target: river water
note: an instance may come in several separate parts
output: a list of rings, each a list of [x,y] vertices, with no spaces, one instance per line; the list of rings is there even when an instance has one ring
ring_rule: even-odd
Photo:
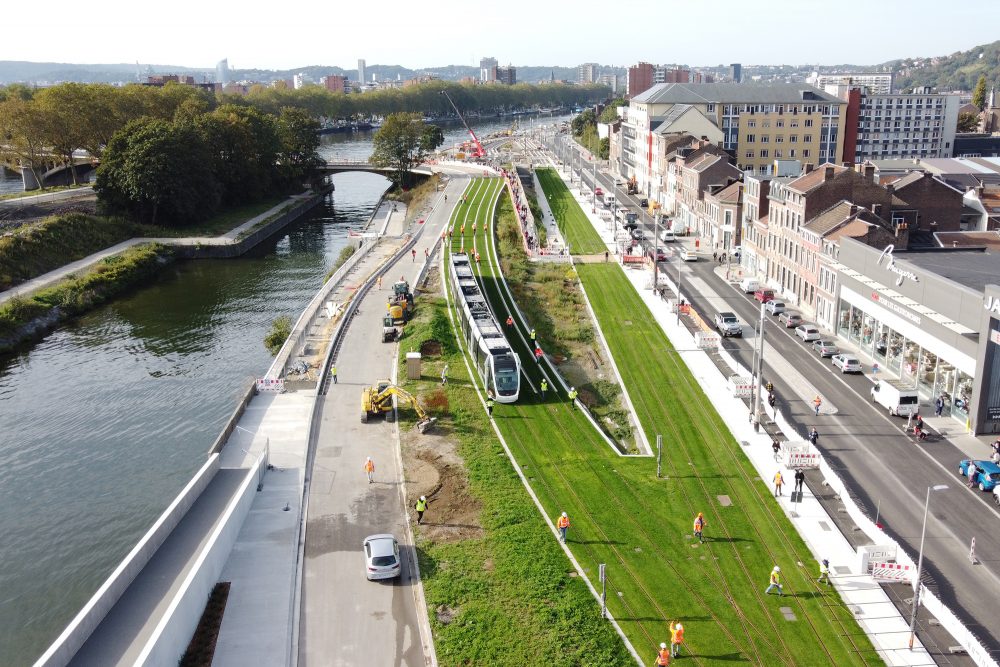
[[[335,190],[321,206],[243,258],[176,262],[155,282],[60,328],[18,353],[0,359],[0,564],[0,665],[29,665],[54,639],[206,459],[206,453],[250,380],[266,371],[271,359],[262,342],[274,318],[283,314],[295,319],[317,290],[347,239],[347,228],[366,222],[389,181],[366,172],[335,175]],[[321,152],[325,158],[365,159],[371,152],[370,134],[325,136]],[[446,146],[466,138],[461,126],[445,128]],[[486,133],[509,127],[511,123],[496,121],[476,129]]]

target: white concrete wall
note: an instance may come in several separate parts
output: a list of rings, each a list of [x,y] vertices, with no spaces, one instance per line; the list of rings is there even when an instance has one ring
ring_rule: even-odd
[[[267,457],[265,452],[248,471],[238,491],[228,505],[222,517],[185,580],[167,609],[139,657],[137,665],[163,666],[176,665],[188,647],[212,590],[217,583],[255,498],[260,470],[266,463]]]
[[[37,661],[34,667],[61,667],[68,664],[149,561],[212,480],[220,467],[219,454],[213,454],[103,584],[55,641]]]

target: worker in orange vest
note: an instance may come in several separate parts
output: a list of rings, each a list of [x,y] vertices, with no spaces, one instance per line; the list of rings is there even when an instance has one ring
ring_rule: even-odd
[[[671,657],[679,657],[680,647],[684,640],[684,626],[678,621],[671,621],[670,625],[671,637]]]
[[[813,400],[815,415],[818,416],[820,411],[821,406],[823,401],[818,394]]]
[[[568,516],[566,512],[562,512],[561,516],[557,519],[557,527],[560,532],[560,538],[562,542],[566,543],[566,537],[567,533],[570,523]]]
[[[373,477],[375,467],[371,457],[367,457],[366,461],[364,465],[364,469],[367,475],[368,481],[370,484],[374,482]]]
[[[509,327],[513,326],[514,322],[514,321],[511,315],[508,315],[508,317],[506,321],[506,325]]]
[[[670,662],[671,655],[670,651],[667,647],[667,643],[661,643],[659,651],[658,651],[655,664],[658,666],[668,666]]]
[[[699,542],[703,543],[703,531],[705,524],[705,522],[702,511],[701,513],[700,511],[694,520],[693,527],[694,536],[698,538]]]

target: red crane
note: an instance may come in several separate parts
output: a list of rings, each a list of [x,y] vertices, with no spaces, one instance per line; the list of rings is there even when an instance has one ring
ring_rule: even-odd
[[[475,146],[475,151],[471,156],[475,158],[480,158],[485,156],[485,151],[475,134],[467,123],[450,96],[444,89],[439,92],[446,97],[469,133]]]

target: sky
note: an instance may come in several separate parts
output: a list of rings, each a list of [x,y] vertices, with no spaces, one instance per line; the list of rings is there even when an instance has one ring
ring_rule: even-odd
[[[368,0],[302,0],[288,4],[271,1],[174,0],[167,3],[113,0],[49,0],[39,3],[11,0],[0,9],[0,60],[83,63],[136,63],[208,68],[227,57],[231,68],[288,69],[310,65],[330,65],[354,70],[360,57],[369,64],[398,65],[413,69],[449,65],[477,65],[480,57],[496,57],[501,64],[575,66],[584,62],[626,66],[639,61],[695,65],[742,64],[874,64],[901,57],[946,55],[1000,39],[1000,1],[966,0],[960,17],[939,0],[572,0],[502,3],[473,0]]]

